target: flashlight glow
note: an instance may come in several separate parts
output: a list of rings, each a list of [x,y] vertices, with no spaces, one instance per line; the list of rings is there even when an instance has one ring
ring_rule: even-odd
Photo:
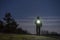
[[[40,20],[37,20],[37,24],[40,24]]]

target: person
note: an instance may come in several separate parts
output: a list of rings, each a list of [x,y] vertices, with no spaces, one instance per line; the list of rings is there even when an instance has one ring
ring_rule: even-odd
[[[40,28],[42,27],[42,23],[39,17],[39,15],[35,21],[36,27],[36,35],[40,35]]]

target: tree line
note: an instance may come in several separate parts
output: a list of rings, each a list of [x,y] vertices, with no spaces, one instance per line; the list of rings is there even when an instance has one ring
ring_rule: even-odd
[[[60,34],[56,32],[52,32],[46,31],[42,30],[44,31],[41,31],[41,35],[44,36],[52,37],[57,38],[59,38],[60,40]]]
[[[18,28],[17,29],[18,25],[14,18],[13,19],[10,12],[8,12],[8,14],[7,12],[2,20],[0,20],[0,33],[11,33],[24,34],[30,34],[25,30],[21,29],[23,28]]]

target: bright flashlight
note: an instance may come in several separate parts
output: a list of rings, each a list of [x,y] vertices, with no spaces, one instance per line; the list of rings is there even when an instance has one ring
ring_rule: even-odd
[[[37,24],[40,24],[40,20],[37,20]]]

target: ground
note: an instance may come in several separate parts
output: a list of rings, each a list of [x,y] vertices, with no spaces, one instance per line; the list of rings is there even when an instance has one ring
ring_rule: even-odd
[[[0,40],[59,40],[59,39],[48,37],[44,36],[40,36],[32,35],[26,35],[14,34],[0,34]]]

